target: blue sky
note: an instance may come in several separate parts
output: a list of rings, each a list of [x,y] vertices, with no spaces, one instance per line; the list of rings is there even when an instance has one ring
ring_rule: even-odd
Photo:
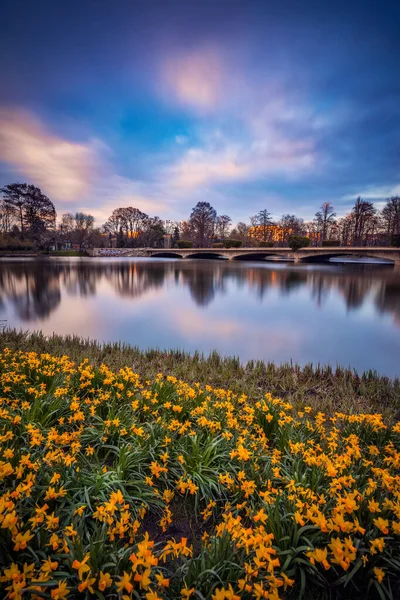
[[[19,180],[35,183],[53,200],[59,213],[78,210],[90,211],[100,225],[116,207],[132,205],[161,218],[183,219],[199,199],[211,202],[219,212],[231,215],[234,221],[245,220],[265,207],[276,217],[290,211],[309,220],[323,201],[332,201],[339,216],[349,210],[358,194],[379,204],[388,196],[400,193],[400,6],[399,2],[351,1],[246,1],[71,0],[62,3],[51,0],[1,0],[0,15],[3,30],[0,39],[0,185]]]

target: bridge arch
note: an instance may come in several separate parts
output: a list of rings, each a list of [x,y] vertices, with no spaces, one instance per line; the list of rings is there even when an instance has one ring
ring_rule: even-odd
[[[336,251],[333,250],[328,252],[314,253],[312,255],[307,253],[299,253],[299,258],[301,262],[306,262],[310,263],[315,262],[328,262],[332,258],[344,258],[348,257],[357,258],[369,258],[383,260],[390,264],[395,264],[396,260],[389,256],[384,252],[380,253],[376,252],[368,252],[368,248],[360,249],[359,252],[353,250],[343,251],[343,249]]]
[[[254,261],[264,261],[265,259],[282,256],[282,254],[278,255],[277,253],[272,251],[260,252],[259,251],[255,252],[245,252],[239,253],[233,256],[232,259],[238,261],[242,260],[245,261],[253,260]],[[284,255],[283,258],[287,258]]]
[[[151,257],[164,258],[178,258],[182,260],[183,256],[177,252],[171,251],[159,251],[150,254]]]
[[[196,259],[211,259],[222,260],[226,260],[230,257],[228,257],[222,253],[218,252],[214,252],[210,250],[209,252],[194,252],[186,255],[185,258]]]

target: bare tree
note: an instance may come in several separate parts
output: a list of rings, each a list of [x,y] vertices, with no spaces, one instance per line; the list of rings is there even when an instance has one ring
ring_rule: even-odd
[[[148,217],[142,231],[139,235],[138,241],[141,246],[148,247],[157,247],[161,245],[165,234],[165,230],[163,221],[157,216],[153,217]]]
[[[136,246],[140,244],[140,238],[148,226],[150,217],[145,213],[134,207],[121,207],[114,210],[111,215],[103,226],[103,230],[112,236],[117,236],[118,245],[127,246]]]
[[[74,236],[81,249],[83,249],[87,242],[91,232],[92,232],[94,223],[94,218],[92,215],[80,212],[76,213],[74,218],[75,222]]]
[[[231,217],[227,215],[220,215],[216,217],[215,228],[215,232],[218,238],[220,238],[223,240],[228,236],[229,232],[230,225],[232,221]]]
[[[10,233],[13,223],[15,214],[15,209],[11,206],[3,201],[2,201],[0,205],[0,229],[2,233]]]
[[[306,232],[306,228],[303,219],[299,218],[294,215],[288,214],[283,214],[278,224],[282,231],[282,242],[287,243],[289,237],[293,235],[300,236],[304,236]]]
[[[217,216],[216,210],[207,202],[198,202],[196,206],[192,210],[189,221],[198,247],[206,247],[214,236],[215,224]]]
[[[395,196],[388,199],[385,206],[382,210],[382,218],[385,230],[388,236],[400,235],[400,196]]]
[[[119,209],[119,213],[122,223],[127,235],[130,239],[134,239],[145,229],[147,220],[149,218],[147,214],[134,207],[127,207]]]
[[[27,189],[28,185],[25,183],[12,183],[14,184],[9,184],[0,190],[3,196],[4,205],[8,208],[10,215],[14,215],[16,218],[18,223],[22,239],[24,236],[24,209]]]
[[[67,236],[71,235],[75,227],[75,222],[74,215],[70,213],[64,213],[61,218],[61,220],[59,228],[61,233]]]
[[[109,234],[116,236],[119,234],[123,225],[123,220],[120,213],[120,209],[115,209],[107,220],[103,227],[104,231]]]
[[[317,228],[320,233],[321,243],[329,237],[330,229],[334,224],[336,215],[333,206],[331,202],[324,202],[316,213],[315,216],[315,220]]]
[[[348,246],[352,243],[353,231],[354,230],[353,215],[349,214],[338,220],[337,224],[338,228],[338,233],[340,242],[342,246]]]
[[[194,231],[191,225],[190,221],[186,221],[184,220],[180,222],[178,226],[179,230],[179,239],[186,240],[193,240],[194,236]]]
[[[310,245],[314,247],[319,245],[320,239],[320,233],[316,223],[314,219],[313,221],[309,221],[304,223],[305,227],[306,233],[310,240]]]
[[[249,227],[246,223],[242,222],[238,222],[235,228],[232,229],[229,236],[233,239],[237,239],[242,241],[243,245],[249,245],[252,239],[250,235]]]
[[[365,201],[358,197],[352,210],[353,220],[353,238],[352,243],[356,246],[361,246],[366,244],[366,236],[371,225],[371,221],[375,216],[376,210],[372,202]]]
[[[178,228],[179,226],[179,222],[167,219],[162,222],[163,223],[163,227],[166,234],[171,235],[173,234],[177,226]]]

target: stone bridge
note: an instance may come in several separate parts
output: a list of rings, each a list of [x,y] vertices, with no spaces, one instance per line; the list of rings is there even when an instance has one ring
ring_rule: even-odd
[[[266,259],[279,257],[297,262],[325,261],[335,257],[346,256],[374,258],[387,260],[393,262],[396,266],[400,266],[400,248],[376,247],[335,247],[317,248],[302,248],[299,252],[294,252],[289,248],[188,248],[167,249],[145,248],[94,248],[89,251],[89,255],[97,257],[131,257],[176,258],[197,258],[239,260]]]

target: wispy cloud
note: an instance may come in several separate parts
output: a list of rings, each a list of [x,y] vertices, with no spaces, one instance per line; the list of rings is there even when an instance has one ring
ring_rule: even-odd
[[[181,104],[202,111],[209,111],[214,109],[218,106],[223,95],[224,68],[219,53],[210,48],[202,48],[187,54],[170,56],[162,62],[161,71],[161,83],[164,95],[177,101]]]
[[[151,215],[168,216],[169,207],[167,202],[168,198],[166,191],[163,187],[154,183],[150,183],[135,181],[127,177],[121,176],[115,173],[111,173],[105,178],[99,177],[86,203],[83,207],[83,210],[91,213],[99,224],[104,222],[115,208],[126,206],[133,206]]]
[[[38,119],[32,113],[18,109],[0,108],[0,161],[8,164],[17,177],[25,178],[39,186],[57,205],[59,212],[71,210],[83,210],[92,213],[99,224],[106,220],[115,207],[133,205],[146,212],[159,213],[166,212],[167,207],[163,198],[163,192],[157,185],[144,183],[118,174],[111,161],[112,150],[99,139],[92,139],[78,143],[55,135]]]
[[[369,200],[381,200],[386,199],[393,196],[400,196],[400,184],[393,184],[395,185],[381,186],[374,186],[367,188],[360,188],[360,190],[353,194],[347,194],[343,196],[343,200],[355,200],[359,195],[362,199]]]
[[[194,144],[188,139],[179,157],[165,169],[165,175],[175,187],[190,190],[215,184],[238,182],[277,176],[292,178],[310,171],[317,163],[317,135],[326,122],[315,114],[311,107],[289,93],[281,81],[263,78],[258,84],[251,69],[245,69],[243,65],[235,64],[233,58],[225,55],[221,49],[200,47],[195,51],[186,55],[167,59],[162,64],[161,84],[166,82],[167,101],[186,105],[197,113],[197,140]]]
[[[274,176],[295,177],[311,169],[316,163],[317,155],[313,140],[309,138],[291,139],[276,131],[271,130],[268,136],[257,138],[243,139],[225,138],[224,136],[216,148],[213,144],[189,148],[185,154],[166,170],[171,182],[178,187],[190,189],[202,186],[209,186],[216,183],[252,180],[263,177]]]
[[[55,202],[58,213],[81,210],[92,213],[100,226],[116,207],[133,205],[147,213],[165,218],[182,218],[187,216],[196,202],[203,199],[206,191],[208,201],[216,203],[217,210],[226,210],[230,205],[234,217],[240,213],[223,190],[220,185],[250,181],[261,177],[276,176],[295,177],[311,169],[316,160],[315,149],[311,138],[290,139],[285,132],[271,126],[258,129],[262,134],[258,136],[246,120],[234,135],[223,129],[205,127],[198,132],[196,144],[191,143],[190,137],[185,136],[184,143],[173,143],[174,148],[143,178],[133,178],[119,172],[116,152],[97,137],[75,142],[57,135],[30,112],[2,107],[0,111],[0,160],[8,164],[17,178],[23,178],[36,184]]]
[[[246,165],[241,164],[237,149],[233,147],[227,147],[220,151],[214,151],[210,149],[194,148],[190,148],[184,156],[173,165],[167,168],[167,173],[172,183],[177,187],[192,188],[209,185],[216,182],[234,180],[239,179],[245,176],[247,169]]]
[[[40,121],[27,111],[5,108],[0,108],[0,160],[9,164],[16,173],[25,176],[38,185],[43,186],[48,194],[54,198],[69,201],[79,199],[88,192],[100,168],[99,160],[101,143],[97,140],[90,140],[85,143],[72,142],[54,135],[47,130]]]

